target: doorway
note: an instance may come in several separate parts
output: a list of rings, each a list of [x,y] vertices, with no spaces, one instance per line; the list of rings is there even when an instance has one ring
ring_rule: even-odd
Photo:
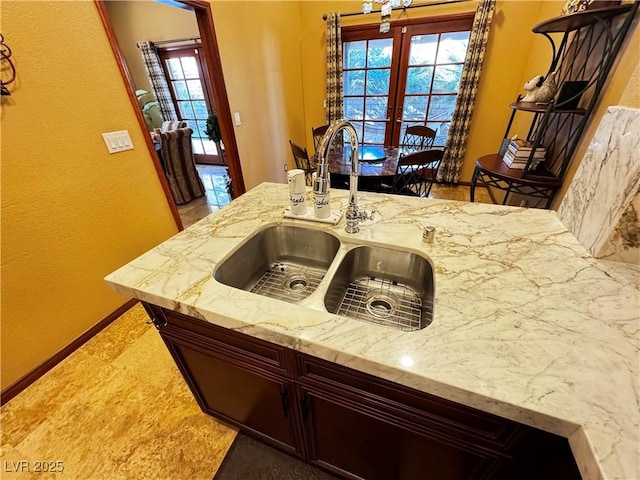
[[[436,131],[434,146],[444,149],[455,104],[474,14],[459,15],[407,21],[395,23],[388,33],[380,33],[378,25],[344,27],[342,36],[343,46],[344,116],[354,124],[363,145],[400,145],[408,125],[425,125]]]
[[[209,112],[217,112],[213,97],[213,89],[212,82],[207,73],[206,61],[202,54],[199,42],[199,38],[195,38],[193,44],[175,46],[171,40],[163,41],[161,46],[156,43],[158,53],[176,112],[180,121],[185,121],[193,131],[192,139],[193,151],[196,163],[200,164],[225,165],[223,152],[218,151],[218,147],[215,142],[209,139],[206,133]]]
[[[225,149],[226,162],[234,196],[239,196],[245,192],[245,186],[240,164],[237,146],[227,94],[222,71],[222,66],[213,23],[210,4],[197,0],[187,0],[175,1],[171,0],[170,4],[175,7],[179,7],[194,13],[200,35],[199,55],[203,58],[204,74],[215,80],[212,84],[211,91],[213,102],[216,107],[219,124]],[[132,103],[142,129],[147,132],[147,126],[137,101],[131,76],[113,28],[105,0],[94,0],[118,65],[124,80],[126,89]],[[180,230],[184,228],[161,164],[158,158],[150,135],[145,135],[147,145],[157,173],[173,215],[176,224]]]

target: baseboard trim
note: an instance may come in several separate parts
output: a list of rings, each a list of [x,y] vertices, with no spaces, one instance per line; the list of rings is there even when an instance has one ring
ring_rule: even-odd
[[[131,299],[101,320],[88,330],[34,369],[0,392],[0,406],[4,405],[28,387],[78,349],[137,303],[138,299]]]

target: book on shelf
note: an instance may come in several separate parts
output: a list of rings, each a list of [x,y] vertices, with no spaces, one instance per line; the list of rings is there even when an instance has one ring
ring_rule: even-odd
[[[528,161],[529,157],[528,155],[519,157],[515,156],[512,152],[507,151],[503,156],[502,159],[503,162],[507,167],[515,169],[524,169]],[[545,159],[544,155],[540,156],[536,156],[532,159],[531,168],[535,168],[537,164],[541,163]]]
[[[535,158],[544,158],[546,155],[546,149],[542,148],[536,149],[532,154],[532,150],[515,150],[508,148],[505,154],[509,153],[516,158],[523,158],[528,159],[531,154]]]
[[[509,149],[515,152],[530,152],[533,150],[533,146],[532,142],[526,140],[518,139],[511,139],[507,147],[508,151]],[[546,148],[542,146],[538,146],[535,151],[546,151]]]

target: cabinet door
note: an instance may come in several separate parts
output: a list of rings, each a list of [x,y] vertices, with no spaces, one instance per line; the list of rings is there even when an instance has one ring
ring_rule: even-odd
[[[348,395],[330,394],[326,391],[300,386],[302,420],[309,443],[308,447],[311,462],[331,469],[350,478],[363,478],[369,480],[400,480],[413,479],[456,480],[488,477],[491,469],[496,466],[497,460],[486,455],[480,450],[471,448],[448,437],[440,436],[435,432],[424,432],[414,428],[379,405],[374,405]]]
[[[298,451],[293,418],[291,408],[294,390],[292,381],[269,372],[256,369],[237,361],[225,359],[223,353],[205,349],[198,345],[191,345],[183,340],[178,340],[162,331],[162,336],[201,407],[205,412],[239,426],[245,427],[264,436],[266,440],[275,440],[278,447],[291,452]]]

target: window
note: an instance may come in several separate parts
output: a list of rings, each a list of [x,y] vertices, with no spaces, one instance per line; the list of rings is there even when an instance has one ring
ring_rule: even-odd
[[[193,131],[192,142],[194,155],[196,162],[219,164],[223,163],[218,151],[214,142],[209,140],[205,132],[207,119],[210,111],[214,111],[214,105],[209,85],[198,47],[188,46],[186,47],[173,47],[163,48],[159,50],[167,80],[179,119],[185,121]]]
[[[473,14],[453,19],[438,18],[425,23],[393,26],[388,34],[380,34],[376,26],[346,27],[343,32],[344,115],[357,128],[361,144],[376,145],[399,145],[407,126],[417,124],[426,125],[437,131],[434,146],[445,147],[450,123],[455,105],[473,18]]]

